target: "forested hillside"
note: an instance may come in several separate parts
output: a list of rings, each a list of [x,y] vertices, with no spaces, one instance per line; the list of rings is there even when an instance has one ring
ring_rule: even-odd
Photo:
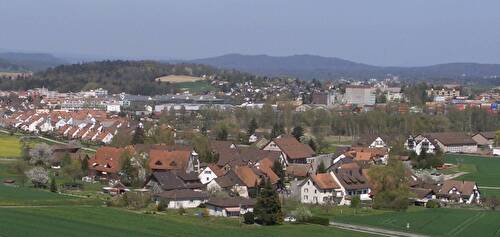
[[[167,75],[178,75],[201,76],[206,75],[210,77],[227,80],[233,82],[242,81],[248,79],[256,79],[252,75],[231,70],[216,69],[209,66],[193,64],[168,64],[151,61],[102,61],[79,64],[67,65],[63,65],[40,72],[36,73],[32,78],[21,80],[6,80],[0,81],[0,90],[14,90],[35,88],[43,86],[52,90],[57,90],[63,92],[76,91],[94,89],[102,87],[110,91],[110,93],[117,93],[124,92],[132,94],[154,95],[156,94],[171,93],[176,91],[175,85],[164,82],[156,82],[155,78]]]

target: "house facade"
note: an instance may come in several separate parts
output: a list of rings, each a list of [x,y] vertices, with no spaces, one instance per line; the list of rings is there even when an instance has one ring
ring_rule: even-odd
[[[343,195],[340,185],[337,183],[330,173],[319,174],[313,175],[303,181],[300,185],[300,199],[301,203],[322,204],[338,203],[342,199]]]

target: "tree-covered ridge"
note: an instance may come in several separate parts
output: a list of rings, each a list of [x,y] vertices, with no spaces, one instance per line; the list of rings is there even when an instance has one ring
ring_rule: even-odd
[[[155,81],[155,78],[167,75],[186,75],[199,77],[205,75],[208,77],[235,82],[256,78],[252,75],[231,70],[221,70],[209,66],[194,64],[170,64],[151,61],[118,61],[103,61],[59,66],[37,73],[31,78],[25,80],[5,81],[0,81],[0,89],[5,90],[14,89],[14,90],[35,88],[43,86],[50,89],[65,92],[95,89],[101,87],[110,91],[110,93],[118,93],[123,92],[133,94],[153,95],[157,94],[172,93],[176,91],[176,87],[172,84]]]

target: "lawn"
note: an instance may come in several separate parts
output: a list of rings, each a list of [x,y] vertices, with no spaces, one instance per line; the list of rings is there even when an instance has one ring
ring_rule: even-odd
[[[219,237],[234,236],[244,237],[249,236],[284,236],[288,237],[301,236],[319,237],[324,236],[369,236],[369,235],[332,228],[314,225],[291,225],[287,224],[278,226],[264,227],[240,225],[237,219],[217,218],[202,218],[191,216],[181,216],[175,213],[161,214],[144,214],[118,209],[102,207],[54,207],[52,208],[0,208],[0,236],[41,236],[60,237],[99,236],[117,237],[126,236],[130,237],[139,236],[169,236],[173,237],[178,236],[204,237],[215,236]]]
[[[446,154],[445,157],[445,162],[459,165],[457,171],[469,172],[468,174],[461,176],[456,179],[460,180],[468,180],[475,181],[481,186],[485,186],[500,187],[500,158],[496,158],[464,155]]]
[[[180,89],[181,90],[188,91],[192,93],[206,91],[214,91],[216,88],[207,81],[197,81],[195,82],[187,82],[177,83],[175,84],[176,88]]]
[[[6,134],[0,133],[0,158],[17,158],[21,156],[21,144],[18,136],[11,136]]]
[[[410,224],[410,232],[434,236],[471,236],[475,235],[484,237],[489,236],[497,236],[500,232],[500,212],[488,211],[482,211],[463,209],[454,209],[442,208],[434,209],[413,207],[405,212],[384,212],[354,215],[350,212],[341,214],[333,215],[333,220],[338,222],[371,226],[402,231],[406,231],[407,222]]]

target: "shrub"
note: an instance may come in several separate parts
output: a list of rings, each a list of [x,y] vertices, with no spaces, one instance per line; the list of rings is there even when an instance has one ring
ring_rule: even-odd
[[[165,201],[163,200],[161,200],[157,202],[155,207],[156,211],[160,212],[165,210],[165,209],[167,205]]]
[[[177,211],[179,215],[184,215],[186,212],[186,210],[181,206]]]
[[[426,207],[429,208],[439,208],[440,206],[439,202],[435,200],[430,200],[426,203]]]
[[[116,196],[111,198],[110,200],[106,201],[106,205],[110,207],[123,207],[127,206],[127,199],[125,195],[118,195]]]
[[[357,195],[352,197],[350,207],[353,208],[359,208],[361,203],[361,201],[360,196]]]
[[[255,218],[253,212],[248,212],[243,215],[245,225],[246,224],[254,224],[255,220]]]
[[[327,226],[331,223],[328,222],[330,222],[328,218],[320,217],[312,217],[307,220],[307,223],[315,224]]]
[[[298,222],[307,222],[308,219],[312,217],[312,214],[310,210],[306,207],[302,205],[298,207],[293,211],[292,211],[291,215],[295,217]]]
[[[202,217],[206,217],[204,218],[209,217],[210,213],[209,215],[209,212],[208,208],[205,208],[202,213]]]

